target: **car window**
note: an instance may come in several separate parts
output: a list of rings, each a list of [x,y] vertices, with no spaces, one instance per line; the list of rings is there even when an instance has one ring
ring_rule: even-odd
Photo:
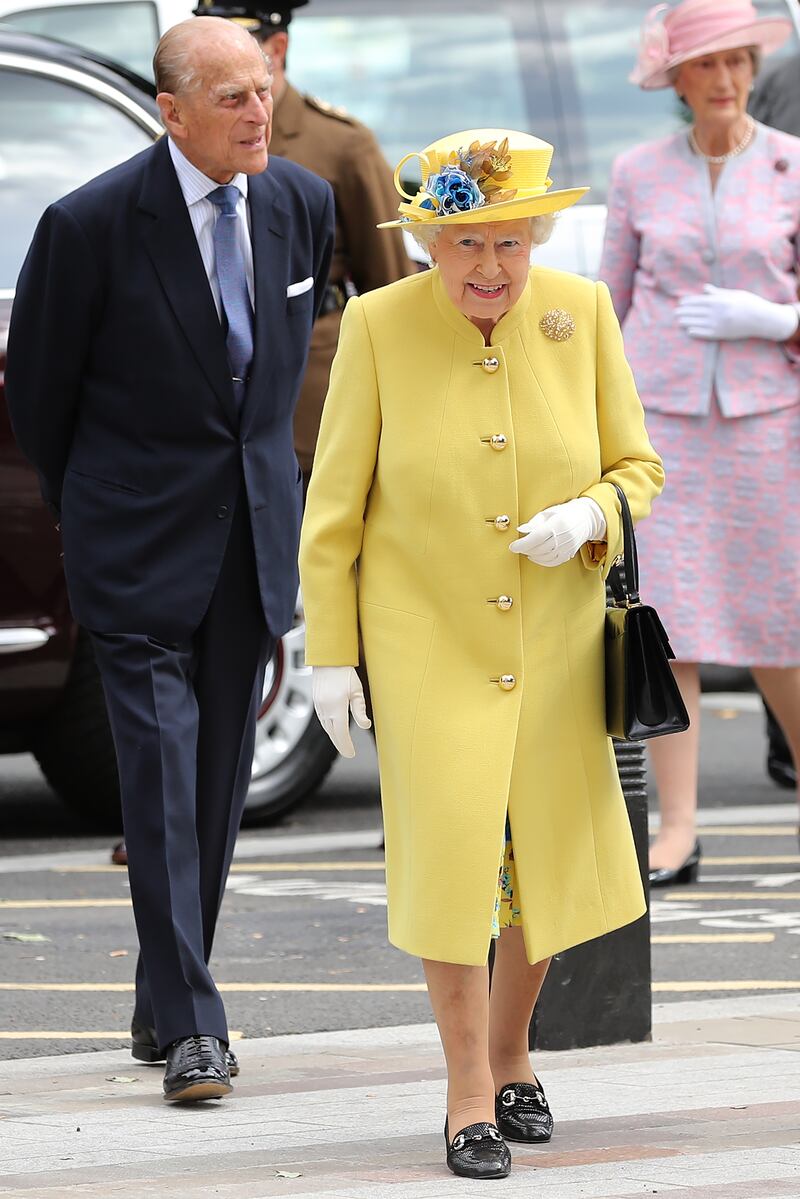
[[[636,59],[640,25],[651,4],[646,0],[504,0],[491,6],[460,0],[437,0],[436,5],[410,0],[400,10],[368,0],[333,0],[300,10],[291,24],[288,70],[292,83],[350,111],[373,128],[391,165],[410,150],[460,128],[502,126],[526,130],[553,142],[557,148],[551,173],[559,186],[591,185],[590,203],[605,204],[611,161],[622,149],[675,131],[686,117],[672,90],[644,92],[627,80]],[[759,15],[789,15],[784,0],[757,0]],[[418,169],[413,161],[402,172],[408,185],[419,180]],[[781,53],[795,52],[799,44],[794,36]]]
[[[119,62],[147,78],[152,78],[151,60],[159,34],[156,6],[149,0],[120,0],[120,2],[83,4],[32,8],[6,14],[0,21],[22,31],[72,43]]]
[[[589,183],[593,203],[605,202],[611,164],[616,154],[638,143],[668,135],[686,123],[690,115],[671,89],[644,91],[627,81],[636,58],[640,23],[649,6],[634,0],[611,0],[600,5],[594,0],[544,0],[543,5],[558,92],[557,103],[563,125],[570,183]],[[789,16],[786,3],[769,1],[755,4],[760,16]],[[798,51],[797,38],[794,34],[780,53],[789,54]]]
[[[37,75],[0,69],[0,110],[8,116],[0,125],[0,286],[0,290],[13,287],[38,219],[48,205],[96,175],[145,148],[154,138],[124,113],[80,88]]]
[[[552,104],[534,6],[528,3],[497,3],[488,11],[485,3],[407,0],[401,11],[393,5],[376,5],[373,0],[335,0],[299,11],[291,25],[288,71],[293,84],[349,111],[375,130],[387,159],[393,165],[411,149],[423,147],[448,131],[497,126],[530,128],[532,111],[538,114],[537,132],[546,138],[552,131]],[[419,166],[415,159],[404,168],[403,179],[409,185],[419,182]]]

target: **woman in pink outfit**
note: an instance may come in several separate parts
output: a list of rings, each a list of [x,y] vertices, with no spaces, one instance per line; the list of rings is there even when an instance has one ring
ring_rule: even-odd
[[[750,0],[685,0],[672,9],[663,3],[650,11],[643,29],[639,61],[631,79],[645,89],[673,87],[690,111],[694,123],[673,136],[635,147],[614,162],[601,276],[609,285],[653,441],[664,460],[668,483],[656,512],[638,538],[647,597],[660,611],[677,656],[675,672],[692,721],[689,732],[649,743],[661,806],[661,828],[650,850],[651,886],[694,879],[701,854],[695,831],[699,737],[699,663],[751,666],[756,682],[785,730],[796,761],[800,760],[800,342],[798,296],[800,241],[800,140],[754,122],[745,109],[761,56],[781,46],[792,30],[789,20],[759,19]]]

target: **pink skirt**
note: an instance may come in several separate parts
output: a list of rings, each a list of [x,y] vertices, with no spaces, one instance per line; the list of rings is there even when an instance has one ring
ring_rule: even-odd
[[[736,666],[800,666],[800,405],[765,414],[724,419],[714,398],[710,413],[704,418],[647,411],[646,422],[652,444],[663,459],[667,482],[650,515],[637,529],[642,599],[658,609],[678,660]]]

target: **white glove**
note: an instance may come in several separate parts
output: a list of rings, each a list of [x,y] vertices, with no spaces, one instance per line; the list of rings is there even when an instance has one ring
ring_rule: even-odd
[[[363,729],[369,729],[372,725],[366,713],[366,703],[362,685],[354,668],[350,666],[314,666],[312,670],[312,697],[317,717],[339,753],[346,758],[354,758],[355,752],[349,730],[349,712],[358,726]]]
[[[587,541],[603,541],[606,536],[606,519],[600,506],[590,497],[580,497],[559,505],[552,506],[538,513],[529,521],[517,527],[525,536],[513,542],[509,547],[512,552],[526,555],[530,561],[542,566],[553,567],[561,565],[571,559]]]
[[[797,330],[800,318],[795,305],[771,302],[749,291],[719,288],[707,283],[702,294],[683,296],[675,308],[677,323],[692,337],[707,340],[732,340],[754,338],[782,342],[791,338]]]

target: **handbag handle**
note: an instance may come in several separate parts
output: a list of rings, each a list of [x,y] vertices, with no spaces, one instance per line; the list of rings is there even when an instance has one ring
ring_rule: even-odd
[[[614,487],[620,501],[623,532],[624,586],[622,573],[617,562],[612,566],[607,579],[617,606],[628,606],[640,603],[638,557],[632,517],[626,495],[622,488],[614,483]]]

